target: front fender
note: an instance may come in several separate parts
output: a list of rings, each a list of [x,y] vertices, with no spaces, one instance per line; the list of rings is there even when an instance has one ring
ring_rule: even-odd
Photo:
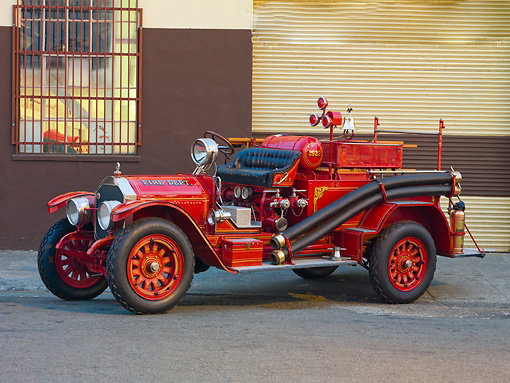
[[[94,192],[79,191],[77,192],[71,192],[60,195],[52,199],[48,203],[48,213],[53,213],[61,208],[66,205],[69,200],[74,198],[81,197],[85,197],[89,199],[90,206],[93,207],[94,203]]]
[[[120,221],[144,209],[154,207],[158,207],[165,210],[170,215],[172,220],[184,231],[190,242],[193,248],[195,256],[199,258],[207,265],[216,267],[232,273],[238,273],[229,269],[222,261],[201,228],[197,224],[188,212],[179,206],[167,200],[156,200],[143,201],[139,200],[126,202],[115,207],[112,211],[112,220],[116,222]]]

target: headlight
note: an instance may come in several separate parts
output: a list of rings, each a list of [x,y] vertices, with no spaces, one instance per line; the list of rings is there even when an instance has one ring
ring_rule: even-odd
[[[209,168],[216,159],[218,151],[218,146],[214,140],[206,138],[198,138],[193,144],[191,150],[191,156],[193,160],[198,166],[202,166],[205,168]]]
[[[111,220],[111,215],[113,208],[119,205],[121,203],[118,201],[104,201],[99,207],[97,214],[98,222],[99,225],[103,230],[108,231],[113,228],[113,223]]]
[[[87,214],[87,210],[91,207],[88,199],[84,197],[77,197],[79,198],[74,198],[68,201],[66,211],[67,218],[71,225],[75,226],[80,227],[84,224],[86,219],[90,219],[90,214]]]

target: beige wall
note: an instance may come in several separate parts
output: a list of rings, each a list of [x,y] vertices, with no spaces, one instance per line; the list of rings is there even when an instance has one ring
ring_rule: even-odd
[[[0,0],[0,26],[12,26],[12,20],[13,22],[12,13],[12,5],[16,4],[16,0]]]
[[[252,0],[138,0],[138,6],[143,9],[143,28],[197,29],[252,29]],[[16,4],[16,0],[0,0],[0,26],[12,26],[12,5]]]
[[[138,0],[139,7],[143,9],[143,24],[144,28],[197,29],[252,29],[252,0],[168,0]]]

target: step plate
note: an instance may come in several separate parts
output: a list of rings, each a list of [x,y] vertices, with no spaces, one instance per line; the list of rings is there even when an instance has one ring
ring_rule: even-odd
[[[357,262],[350,259],[334,260],[330,260],[329,258],[313,257],[308,257],[304,258],[293,258],[293,264],[274,265],[269,262],[263,262],[261,266],[244,266],[235,268],[231,268],[231,270],[234,270],[240,273],[248,272],[267,271],[272,271],[288,269],[294,269],[316,267],[323,267],[334,266],[347,265],[354,266],[358,264]]]

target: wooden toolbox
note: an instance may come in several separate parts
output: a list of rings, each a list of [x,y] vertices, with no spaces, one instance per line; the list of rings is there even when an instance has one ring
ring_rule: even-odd
[[[263,243],[261,240],[249,238],[236,238],[234,239],[226,239],[222,241],[222,259],[226,266],[230,267],[253,266],[260,266],[262,263],[262,257]]]

